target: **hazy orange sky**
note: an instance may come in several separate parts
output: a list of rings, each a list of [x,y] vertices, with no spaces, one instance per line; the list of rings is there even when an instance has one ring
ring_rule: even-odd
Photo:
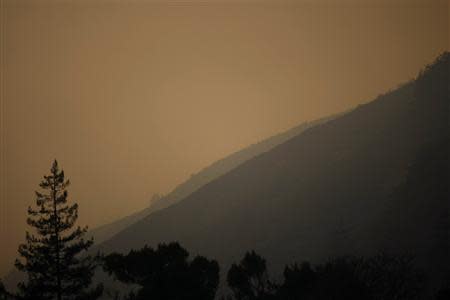
[[[230,153],[303,122],[349,109],[407,81],[449,46],[449,1],[445,0],[274,1],[39,1],[1,0],[1,244],[0,275],[11,268],[19,243],[24,239],[26,208],[34,203],[34,194],[42,175],[48,173],[52,159],[57,158],[72,182],[69,192],[70,199],[80,203],[80,223],[94,227],[146,207],[153,193],[167,193],[195,172]]]

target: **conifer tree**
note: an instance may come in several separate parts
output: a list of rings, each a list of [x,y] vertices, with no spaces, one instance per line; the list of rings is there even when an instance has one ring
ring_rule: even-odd
[[[93,239],[84,239],[88,227],[74,227],[78,216],[78,204],[68,204],[68,194],[66,189],[70,181],[65,179],[64,171],[59,169],[56,159],[51,168],[51,174],[43,179],[40,184],[42,192],[36,192],[36,208],[29,207],[27,222],[33,229],[32,233],[26,231],[26,242],[20,245],[18,251],[22,259],[15,262],[16,267],[27,274],[28,280],[19,284],[19,296],[23,299],[49,300],[96,299],[102,294],[102,285],[88,291],[96,265],[96,258],[81,253],[90,248],[93,243]]]

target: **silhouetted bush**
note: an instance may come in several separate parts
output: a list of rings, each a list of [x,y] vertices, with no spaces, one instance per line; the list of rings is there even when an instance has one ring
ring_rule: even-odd
[[[104,268],[110,275],[112,274],[120,281],[124,283],[139,285],[138,289],[133,291],[128,295],[127,299],[160,299],[175,300],[187,299],[210,300],[214,299],[219,281],[219,266],[217,262],[200,256],[195,257],[192,261],[188,261],[189,253],[177,243],[172,243],[168,244],[160,244],[156,250],[150,247],[145,247],[140,250],[132,250],[126,255],[114,253],[104,257]]]
[[[258,255],[253,251],[246,253],[244,257],[239,264],[233,264],[230,269],[227,276],[227,282],[232,291],[235,298],[239,300],[268,299],[271,297],[273,288],[271,283],[268,278],[265,259]]]
[[[290,266],[286,266],[284,272],[283,271],[284,280],[283,284],[279,288],[277,292],[277,297],[281,299],[311,299],[317,279],[317,275],[308,262],[303,262],[299,268],[298,264],[294,264]]]
[[[2,281],[0,279],[0,300],[5,300],[9,299],[10,295],[5,288]]]
[[[260,300],[265,299],[289,300],[293,299],[316,300],[331,300],[335,299],[358,300],[403,300],[418,299],[422,296],[424,277],[421,271],[415,268],[411,258],[404,256],[392,256],[383,254],[368,258],[342,257],[334,259],[322,264],[312,267],[309,263],[295,264],[285,267],[282,284],[277,285],[269,280],[266,268],[265,259],[253,252],[246,254],[239,265],[232,265],[229,271],[227,280],[235,299],[242,300]],[[441,295],[447,295],[445,289]]]

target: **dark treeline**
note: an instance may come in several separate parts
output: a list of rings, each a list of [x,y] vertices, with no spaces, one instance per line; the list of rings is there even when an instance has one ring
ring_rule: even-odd
[[[286,266],[281,279],[273,280],[268,272],[265,258],[252,251],[246,253],[240,262],[232,264],[227,273],[226,280],[227,288],[218,295],[220,269],[218,262],[198,255],[190,260],[188,251],[177,242],[161,244],[155,249],[147,246],[139,250],[132,250],[127,254],[112,253],[101,258],[101,264],[104,270],[115,279],[127,285],[122,291],[109,296],[116,300],[142,300],[146,299],[177,300],[211,300],[219,298],[223,300],[288,300],[292,299],[323,300],[345,299],[350,300],[397,300],[430,299],[425,293],[426,277],[422,271],[415,267],[411,257],[382,254],[366,258],[349,257],[339,257],[314,266],[308,262],[296,263]],[[431,298],[437,300],[450,299],[450,288],[443,287]],[[19,295],[12,295],[6,291],[0,281],[0,300],[24,298]],[[64,295],[61,299],[93,299],[91,295],[81,294]],[[57,299],[57,294],[49,295],[48,299]]]
[[[32,229],[25,235],[25,243],[19,246],[20,259],[16,260],[16,268],[27,276],[19,285],[17,292],[7,291],[0,280],[0,300],[12,299],[25,300],[90,300],[99,299],[103,296],[119,300],[159,299],[164,300],[211,300],[219,298],[225,300],[275,300],[282,299],[329,300],[340,299],[395,300],[450,299],[450,282],[431,291],[425,271],[419,268],[411,256],[381,254],[370,257],[337,257],[323,263],[295,262],[286,266],[281,276],[269,275],[265,259],[253,251],[247,252],[241,260],[231,265],[226,274],[226,286],[220,286],[220,268],[217,261],[201,256],[189,257],[189,252],[176,242],[131,251],[127,254],[114,253],[92,256],[87,254],[94,241],[85,237],[88,228],[75,226],[78,216],[77,203],[69,204],[67,189],[69,182],[55,160],[49,173],[39,184],[41,191],[36,192],[36,206],[28,209],[27,223]],[[101,268],[115,280],[122,282],[124,288],[110,293],[92,276]],[[410,186],[420,186],[412,171],[407,186],[399,191],[415,191]],[[433,188],[439,193],[437,198],[446,201],[446,192]],[[437,178],[448,178],[438,172],[430,181],[436,183]],[[448,141],[445,148],[438,145],[443,155],[448,152]],[[408,194],[400,198],[415,199],[414,195]],[[410,232],[419,232],[413,228]],[[432,169],[441,170],[437,166]]]
[[[413,265],[411,258],[404,256],[394,256],[383,254],[367,258],[345,257],[334,258],[325,263],[312,266],[308,261],[300,264],[295,263],[285,267],[281,283],[272,282],[269,278],[266,267],[266,261],[254,252],[248,252],[239,264],[233,264],[228,273],[227,282],[232,291],[232,295],[226,299],[246,300],[287,299],[315,299],[320,300],[343,299],[351,300],[356,299],[423,299],[425,277],[423,273]]]
[[[367,258],[347,257],[339,257],[314,266],[307,262],[285,266],[282,278],[278,281],[271,279],[266,266],[266,259],[252,251],[245,254],[241,261],[232,265],[227,274],[228,295],[220,297],[224,300],[276,300],[280,299],[331,300],[335,299],[360,300],[395,300],[430,299],[425,293],[426,277],[422,271],[415,267],[411,257],[382,254]],[[116,299],[138,300],[149,299],[177,299],[181,300],[196,299],[215,299],[219,283],[219,266],[217,262],[198,256],[189,261],[189,253],[177,243],[161,244],[155,249],[147,247],[137,251],[132,249],[127,255],[113,253],[104,257],[104,269],[117,280],[132,285],[132,291],[124,295],[116,294]],[[450,290],[443,287],[433,298],[437,300],[448,299]]]

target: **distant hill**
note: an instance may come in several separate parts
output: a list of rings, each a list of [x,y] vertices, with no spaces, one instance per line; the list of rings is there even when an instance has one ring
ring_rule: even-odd
[[[223,175],[202,186],[177,203],[148,215],[103,243],[99,248],[104,251],[122,251],[162,242],[177,241],[193,252],[218,259],[223,268],[240,258],[246,250],[254,249],[266,257],[273,271],[279,272],[284,264],[301,260],[319,261],[331,256],[344,254],[367,255],[383,250],[405,252],[415,255],[419,264],[426,264],[427,270],[440,270],[432,275],[437,280],[442,280],[450,265],[448,257],[448,213],[449,193],[444,188],[446,177],[437,172],[431,180],[427,171],[433,172],[436,162],[432,157],[441,157],[437,164],[444,172],[448,172],[448,153],[445,149],[450,137],[449,112],[450,108],[449,85],[450,53],[445,53],[432,65],[426,68],[416,79],[338,118],[312,127],[270,150],[250,159]],[[420,172],[414,171],[413,165],[424,165]],[[436,198],[432,189],[436,186],[441,189]],[[416,192],[398,192],[401,188]]]
[[[299,134],[308,128],[328,121],[342,114],[332,116],[323,118],[310,122],[306,122],[279,134],[275,135],[260,142],[249,146],[218,161],[203,169],[178,186],[171,192],[167,195],[160,198],[156,201],[151,203],[149,207],[115,221],[90,230],[88,234],[94,238],[95,244],[99,244],[109,239],[122,230],[154,212],[167,207],[183,199],[201,187],[223,175],[235,168],[244,162],[265,152]],[[14,290],[18,282],[24,278],[17,270],[13,269],[4,277],[4,283],[8,290]]]
[[[275,135],[260,142],[249,146],[226,157],[214,163],[197,173],[192,175],[189,179],[179,185],[171,192],[167,195],[160,198],[156,202],[152,202],[149,207],[113,222],[93,229],[89,232],[93,236],[96,243],[100,243],[110,238],[115,234],[153,212],[167,207],[183,199],[201,187],[225,174],[238,166],[244,162],[265,152],[301,133],[308,128],[328,121],[339,116],[338,115],[323,118],[310,122],[306,122],[301,124],[282,133]]]

